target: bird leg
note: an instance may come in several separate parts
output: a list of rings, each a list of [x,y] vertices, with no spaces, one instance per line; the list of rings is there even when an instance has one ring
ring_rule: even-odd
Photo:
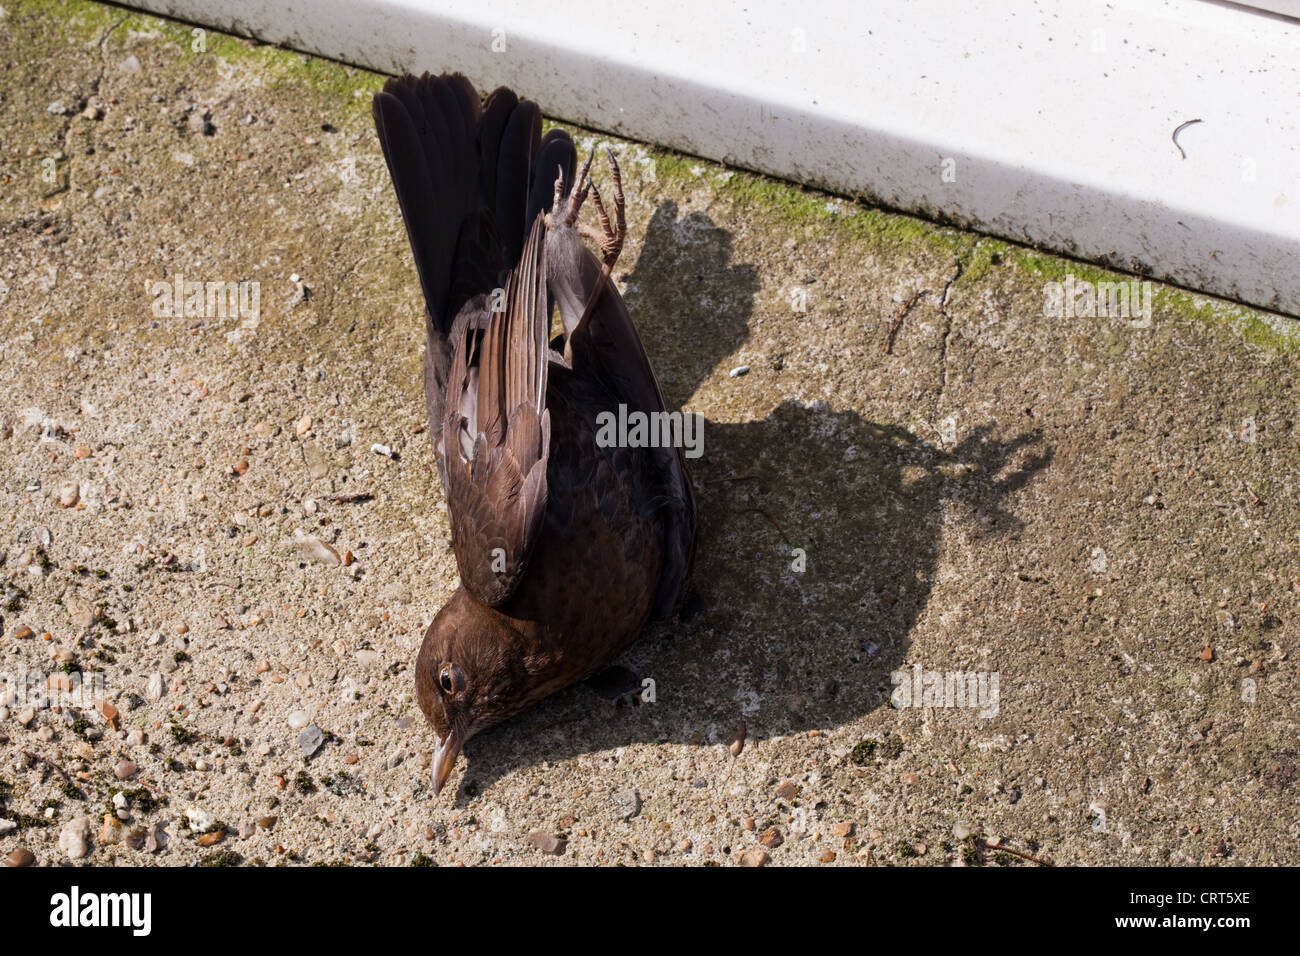
[[[594,157],[594,149],[578,170],[577,178],[567,197],[563,196],[563,169],[559,168],[559,175],[555,183],[552,210],[545,219],[548,229],[560,225],[576,228],[577,232],[597,245],[602,255],[602,265],[594,287],[574,328],[582,327],[595,308],[607,284],[611,282],[611,271],[619,256],[626,236],[625,205],[620,169],[614,153],[607,148],[605,152],[610,165],[612,185],[611,191],[614,207],[613,224],[601,196],[590,177],[590,170]],[[599,228],[576,221],[589,189],[593,196]],[[564,352],[565,363],[572,363],[570,338],[566,337]]]
[[[600,193],[593,180],[589,182],[600,228],[599,230],[587,224],[579,224],[579,232],[592,241],[602,250],[603,275],[608,276],[620,254],[626,234],[625,207],[620,168],[613,152],[607,148],[605,152],[610,165],[615,218],[612,227]]]
[[[591,185],[589,173],[594,155],[594,150],[579,168],[577,177],[567,197],[563,196],[563,167],[557,167],[557,179],[554,186],[553,202],[551,212],[547,214],[545,221],[548,228],[553,228],[559,225],[572,227],[576,222]]]
[[[579,168],[575,182],[566,197],[563,192],[563,168],[559,167],[554,187],[552,208],[545,221],[549,229],[560,225],[577,228],[578,233],[593,242],[602,251],[602,276],[608,278],[621,252],[626,235],[625,204],[620,168],[613,151],[606,149],[611,171],[614,217],[612,222],[599,191],[590,177],[590,170],[594,157],[594,150]],[[578,221],[579,214],[589,192],[593,196],[599,228]]]
[[[581,328],[595,309],[607,284],[611,283],[611,271],[621,252],[626,233],[624,197],[619,167],[612,151],[606,148],[606,154],[610,164],[615,217],[612,226],[598,189],[588,180],[596,207],[600,231],[586,224],[579,224],[578,233],[594,241],[602,252],[602,264],[595,286],[588,299],[582,314],[574,328]],[[566,338],[565,349],[566,361],[572,362],[570,342]],[[582,169],[585,174],[591,161],[590,157]]]

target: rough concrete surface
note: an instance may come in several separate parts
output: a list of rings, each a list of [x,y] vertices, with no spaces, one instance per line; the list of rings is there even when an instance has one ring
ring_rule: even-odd
[[[414,702],[411,666],[425,626],[456,585],[444,504],[422,418],[420,293],[368,110],[381,77],[83,1],[0,0],[0,589],[0,694],[0,856],[57,864],[559,863],[1000,865],[1300,863],[1296,544],[1295,327],[1288,321],[1156,285],[1151,319],[1045,316],[1045,283],[1129,278],[624,142],[631,236],[616,273],[672,405],[705,415],[696,593],[678,623],[653,626],[621,661],[628,694],[580,685],[473,741],[440,799],[428,787],[432,736]],[[901,706],[889,675],[911,668],[997,677],[996,706]],[[259,310],[167,315],[158,288],[184,280],[259,284]],[[104,698],[40,707],[32,689],[94,686]]]

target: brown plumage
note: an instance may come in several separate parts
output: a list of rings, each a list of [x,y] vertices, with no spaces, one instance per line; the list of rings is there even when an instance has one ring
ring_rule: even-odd
[[[691,567],[695,530],[694,495],[680,449],[600,447],[595,416],[604,411],[664,412],[664,398],[623,301],[608,277],[623,240],[623,205],[617,166],[612,156],[614,224],[588,175],[590,160],[575,174],[576,154],[569,134],[554,129],[542,138],[539,109],[503,87],[481,104],[471,84],[460,75],[390,79],[372,103],[376,126],[405,223],[426,304],[425,392],[431,439],[447,503],[461,586],[429,625],[416,664],[416,698],[438,737],[433,774],[434,791],[441,790],[464,743],[475,733],[515,715],[547,695],[590,675],[630,644],[651,617],[671,617],[683,597]],[[593,191],[599,230],[577,220],[587,191]],[[553,307],[560,315],[562,335],[549,341]],[[579,237],[595,240],[604,255],[599,262]]]

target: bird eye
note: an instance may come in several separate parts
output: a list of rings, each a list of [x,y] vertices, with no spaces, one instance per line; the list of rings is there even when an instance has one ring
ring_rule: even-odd
[[[439,685],[443,692],[449,695],[457,694],[465,688],[465,676],[459,667],[453,663],[443,664],[439,674]]]

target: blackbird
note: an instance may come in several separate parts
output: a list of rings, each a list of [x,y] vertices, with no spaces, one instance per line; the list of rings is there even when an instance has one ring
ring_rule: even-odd
[[[679,607],[690,575],[695,545],[695,497],[680,447],[624,447],[598,440],[597,415],[624,407],[650,415],[667,411],[661,389],[624,303],[609,276],[625,236],[623,192],[616,158],[609,152],[613,222],[590,175],[591,156],[575,171],[577,153],[569,134],[555,128],[542,137],[540,109],[503,87],[482,102],[465,76],[391,78],[373,99],[373,117],[405,225],[426,306],[424,380],[429,432],[446,501],[461,585],[427,628],[415,670],[417,701],[436,734],[432,788],[438,794],[468,739],[598,670],[633,641],[649,619],[671,618]],[[599,227],[578,220],[590,191]],[[561,328],[551,340],[552,314],[558,311]],[[583,244],[584,236],[600,248],[600,260]]]

